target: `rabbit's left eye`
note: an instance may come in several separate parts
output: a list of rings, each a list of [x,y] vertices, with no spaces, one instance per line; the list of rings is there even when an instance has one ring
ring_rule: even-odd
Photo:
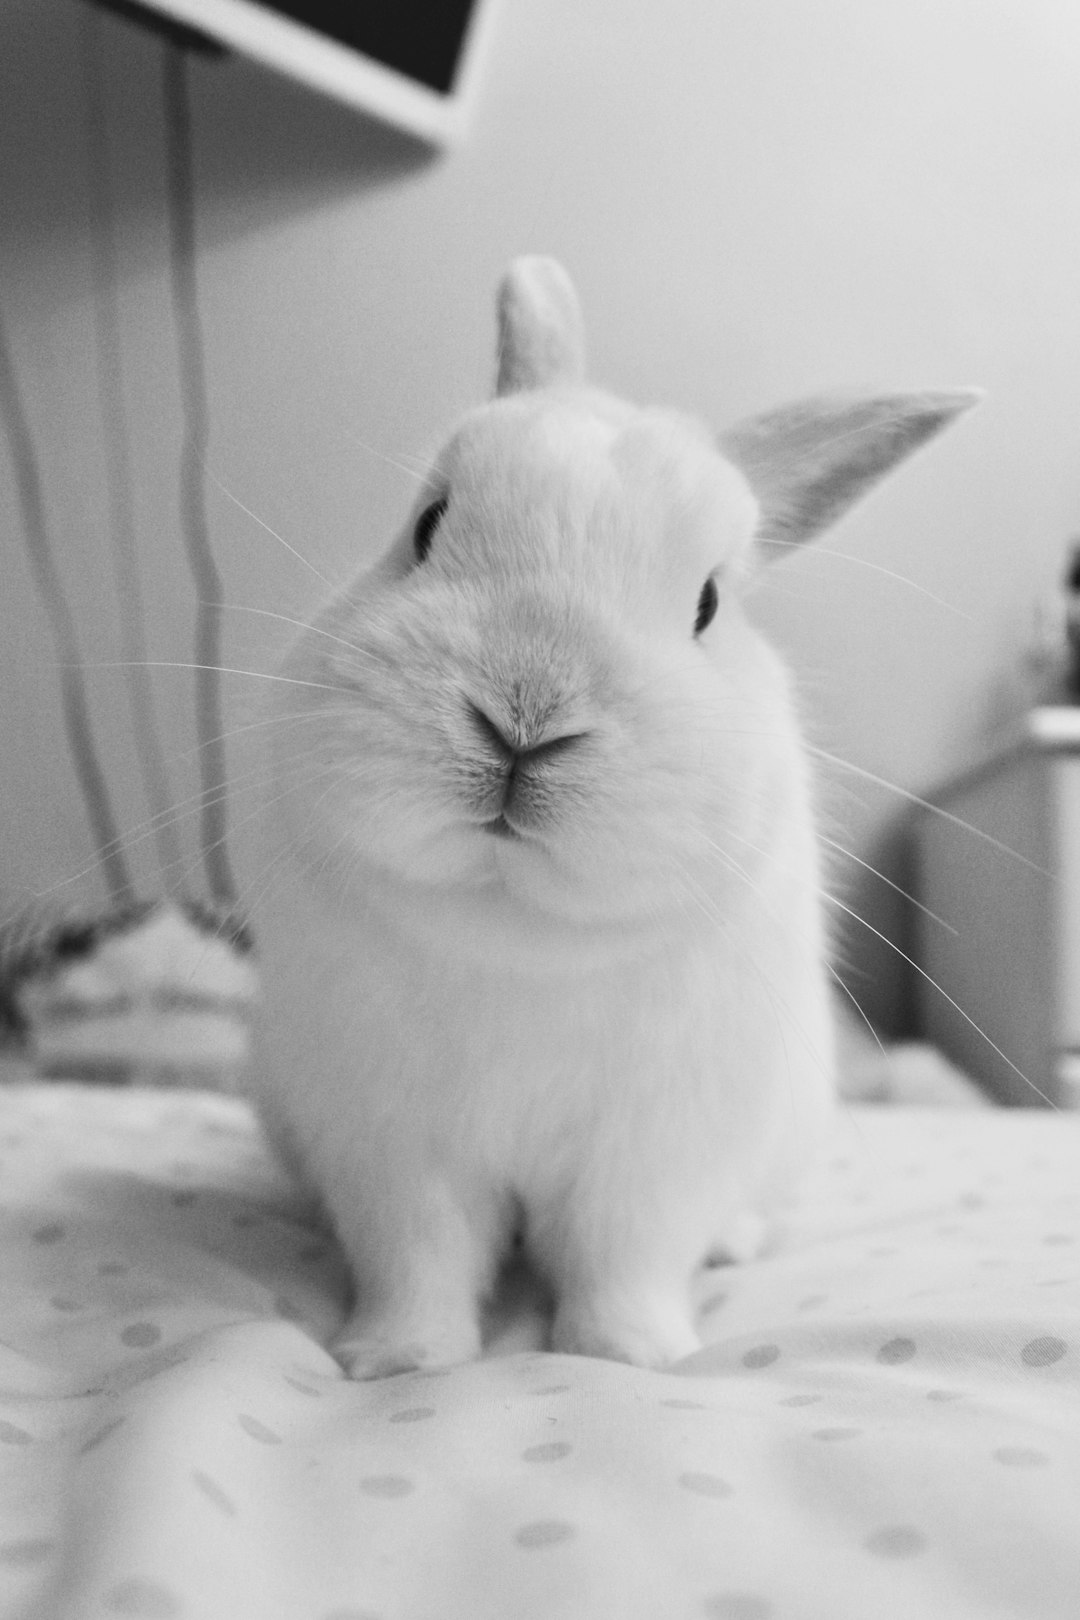
[[[706,580],[699,597],[697,612],[694,628],[694,636],[699,635],[709,624],[716,614],[719,599],[717,586],[714,578],[711,574]]]
[[[413,538],[414,552],[418,561],[422,562],[426,558],[435,532],[448,506],[448,497],[444,496],[432,503],[423,510],[416,522]]]

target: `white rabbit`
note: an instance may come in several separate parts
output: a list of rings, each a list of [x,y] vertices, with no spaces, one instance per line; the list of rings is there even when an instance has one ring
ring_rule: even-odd
[[[516,1233],[554,1295],[553,1348],[656,1366],[699,1347],[690,1301],[692,1271],[710,1254],[749,1258],[822,1137],[832,1101],[832,1037],[809,770],[782,662],[744,617],[743,585],[764,554],[818,532],[893,465],[978,397],[970,390],[794,405],[734,429],[716,444],[701,425],[668,411],[637,409],[584,385],[578,300],[563,270],[550,259],[515,260],[501,286],[498,397],[466,417],[441,453],[410,521],[385,556],[326,606],[288,654],[273,727],[274,781],[250,903],[264,991],[250,1086],[277,1144],[320,1194],[350,1261],[356,1301],[336,1351],[356,1378],[457,1363],[480,1352],[479,1308]]]

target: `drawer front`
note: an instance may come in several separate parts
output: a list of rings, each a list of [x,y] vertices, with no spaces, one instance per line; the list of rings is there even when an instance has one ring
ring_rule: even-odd
[[[1052,957],[1055,979],[1055,1039],[1060,1048],[1080,1051],[1080,756],[1060,755],[1050,762],[1051,807],[1053,828],[1051,862],[1057,878],[1053,893],[1052,916],[1047,920],[1054,946]]]
[[[1058,761],[1040,752],[1027,751],[1009,756],[938,796],[948,820],[925,812],[920,819],[921,898],[946,924],[920,916],[920,999],[922,1031],[1002,1102],[1028,1106],[1057,1100],[1054,1059],[1066,1042],[1061,1035],[1056,886],[1045,874],[1057,865],[1058,798],[1069,798],[1080,828],[1080,776],[1059,791],[1052,773]],[[1080,962],[1080,911],[1075,942]],[[1080,1001],[1077,997],[1077,1026],[1080,1030]]]

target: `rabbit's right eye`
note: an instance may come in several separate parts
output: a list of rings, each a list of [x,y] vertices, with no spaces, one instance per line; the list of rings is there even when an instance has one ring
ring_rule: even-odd
[[[700,594],[694,628],[694,635],[698,636],[711,622],[717,611],[719,603],[719,595],[717,585],[714,578],[711,574],[706,580]]]
[[[448,506],[448,497],[441,497],[423,510],[417,520],[414,531],[413,541],[415,554],[418,561],[424,561],[428,553],[435,532]]]

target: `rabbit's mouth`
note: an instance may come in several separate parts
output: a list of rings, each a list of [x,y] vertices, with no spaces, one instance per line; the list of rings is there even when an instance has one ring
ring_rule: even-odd
[[[484,830],[497,837],[513,840],[519,838],[520,834],[509,822],[504,814],[500,813],[497,817],[483,824]]]

